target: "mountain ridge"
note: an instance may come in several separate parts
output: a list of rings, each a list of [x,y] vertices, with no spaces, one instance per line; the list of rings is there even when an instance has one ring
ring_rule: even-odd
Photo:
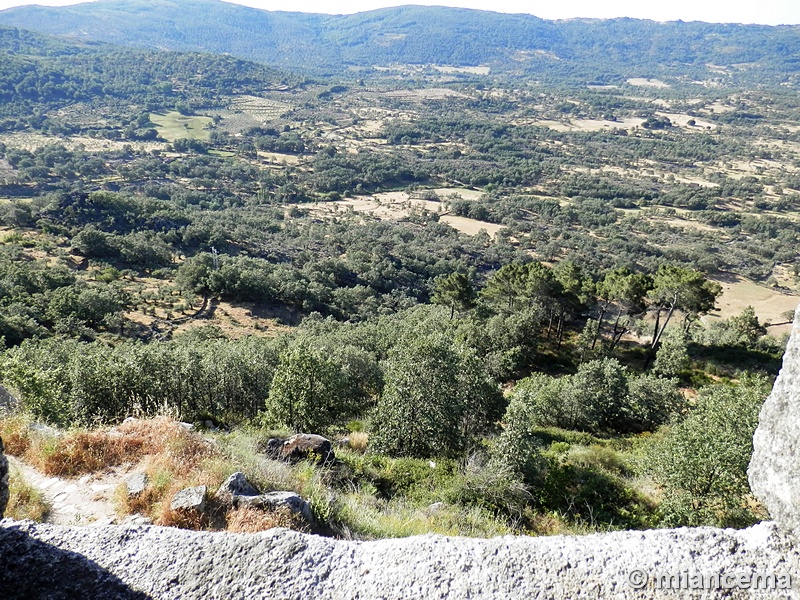
[[[579,78],[612,81],[631,76],[685,73],[687,77],[703,77],[711,73],[706,65],[751,65],[763,77],[784,78],[787,72],[797,71],[800,53],[800,26],[745,25],[674,21],[658,22],[624,18],[602,20],[592,19],[546,20],[527,14],[509,14],[449,7],[403,6],[346,15],[334,15],[260,10],[215,0],[194,0],[190,2],[130,0],[103,0],[65,7],[24,6],[0,11],[0,24],[61,36],[162,49],[220,53],[294,69],[342,71],[348,68],[398,64],[489,65],[497,72],[572,75]]]

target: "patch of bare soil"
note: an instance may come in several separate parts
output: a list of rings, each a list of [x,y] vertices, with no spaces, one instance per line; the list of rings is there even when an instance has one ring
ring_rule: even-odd
[[[60,525],[102,525],[116,522],[117,516],[114,508],[113,497],[115,490],[124,480],[131,467],[122,467],[110,468],[102,472],[75,478],[51,477],[43,474],[15,457],[7,456],[12,467],[18,469],[28,483],[41,491],[51,508],[45,522]]]

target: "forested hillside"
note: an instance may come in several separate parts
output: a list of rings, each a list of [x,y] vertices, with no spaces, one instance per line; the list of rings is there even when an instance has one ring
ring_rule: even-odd
[[[284,67],[340,72],[349,66],[369,67],[396,64],[423,64],[465,66],[487,66],[498,72],[522,74],[549,81],[617,82],[627,77],[674,76],[690,80],[722,75],[725,82],[796,82],[800,44],[797,26],[776,27],[674,22],[660,23],[632,19],[547,21],[528,15],[514,15],[454,8],[407,6],[342,16],[263,11],[214,0],[170,1],[102,0],[61,8],[27,6],[0,11],[0,24],[90,40],[97,40],[138,46],[221,53]]]
[[[764,68],[736,71],[717,65],[712,79],[694,81],[693,68],[661,55],[634,77],[629,59],[603,59],[625,76],[601,86],[545,77],[406,63],[384,70],[301,76],[229,56],[129,48],[91,41],[74,42],[11,28],[0,29],[0,381],[20,402],[0,423],[7,450],[73,475],[141,459],[146,444],[163,444],[142,467],[157,485],[121,508],[173,524],[167,505],[176,485],[219,485],[235,467],[266,489],[294,489],[310,501],[320,533],[369,539],[431,531],[476,535],[577,532],[676,525],[747,525],[763,515],[748,489],[745,469],[758,411],[776,372],[800,282],[800,105],[790,79],[797,74],[770,48],[785,31],[779,28],[750,46],[748,28],[732,28],[745,54]],[[119,432],[81,430],[159,415],[193,423],[215,442],[146,435],[121,456]],[[287,465],[264,457],[270,437],[301,432],[324,434],[336,443],[336,462]],[[364,31],[369,21],[413,24],[414,8],[341,18]],[[587,31],[570,47],[595,57],[607,39]],[[546,31],[569,25],[508,17]],[[460,22],[467,30],[489,15],[468,12]],[[69,430],[50,439],[36,422]],[[129,7],[136,3],[96,3],[92,10]],[[334,19],[308,16],[308,27]],[[664,25],[677,36],[684,24]],[[126,425],[137,435],[150,426]]]

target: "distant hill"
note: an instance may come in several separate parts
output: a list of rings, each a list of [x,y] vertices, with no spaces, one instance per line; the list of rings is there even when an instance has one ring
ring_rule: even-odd
[[[101,0],[67,7],[26,6],[0,11],[0,24],[76,38],[163,49],[222,53],[283,67],[315,70],[338,71],[344,68],[394,64],[489,65],[496,71],[534,75],[541,78],[568,78],[603,83],[626,77],[677,75],[691,77],[720,76],[721,66],[729,70],[725,77],[779,83],[790,81],[800,70],[800,26],[771,26],[674,22],[662,23],[632,19],[547,21],[530,15],[515,15],[455,8],[407,6],[341,16],[265,11],[213,0]]]
[[[260,64],[229,56],[123,47],[99,42],[82,41],[72,42],[48,35],[0,25],[0,131],[17,129],[26,123],[40,129],[43,118],[36,114],[46,107],[50,109],[83,101],[124,106],[132,102],[144,107],[173,109],[178,103],[191,103],[199,98],[207,105],[232,94],[260,93],[269,89],[285,89],[298,83],[297,77]]]

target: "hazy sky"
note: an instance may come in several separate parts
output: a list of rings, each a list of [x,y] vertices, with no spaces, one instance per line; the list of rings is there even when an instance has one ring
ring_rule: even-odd
[[[383,7],[407,4],[422,4],[463,7],[513,13],[527,13],[549,19],[581,17],[607,18],[624,16],[657,20],[671,20],[751,23],[774,24],[800,24],[800,0],[561,0],[422,0],[407,2],[400,0],[342,0],[335,2],[320,0],[235,0],[235,3],[265,9],[328,13],[351,13]],[[35,3],[53,6],[75,4],[75,0],[40,0]],[[16,0],[0,0],[0,9],[34,3]]]

